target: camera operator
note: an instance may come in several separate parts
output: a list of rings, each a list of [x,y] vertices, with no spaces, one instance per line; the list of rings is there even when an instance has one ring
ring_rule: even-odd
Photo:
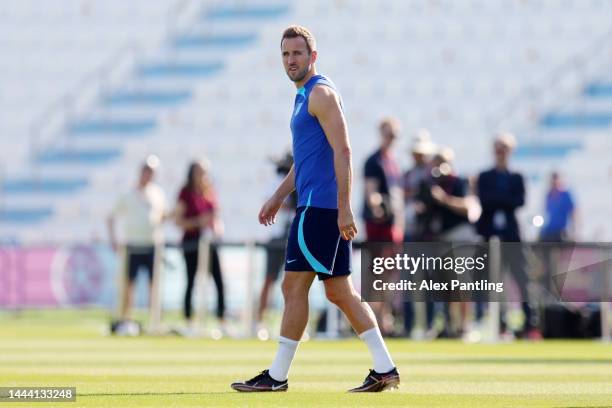
[[[451,148],[444,147],[439,149],[431,162],[429,175],[420,184],[416,199],[420,203],[418,207],[419,211],[417,215],[417,228],[419,241],[473,241],[476,236],[471,223],[478,219],[480,212],[480,207],[477,200],[473,194],[469,194],[469,186],[467,181],[455,174],[452,165],[454,154]]]
[[[417,216],[417,229],[420,241],[427,242],[453,242],[457,241],[464,242],[476,241],[476,234],[471,223],[476,221],[480,215],[480,207],[477,200],[473,194],[469,194],[469,188],[467,180],[461,178],[454,173],[452,165],[455,153],[449,148],[441,147],[432,159],[428,176],[420,183],[416,199],[420,204],[417,208],[421,209]],[[450,302],[450,292],[447,297],[443,298],[443,302],[429,302],[428,307],[429,320],[433,320],[433,315],[437,310],[443,313],[444,327],[440,328],[430,326],[428,337],[460,337],[466,329],[466,320],[467,312],[466,303]],[[455,276],[451,273],[446,276],[436,276],[436,281],[449,281]],[[451,316],[458,316],[454,320]]]

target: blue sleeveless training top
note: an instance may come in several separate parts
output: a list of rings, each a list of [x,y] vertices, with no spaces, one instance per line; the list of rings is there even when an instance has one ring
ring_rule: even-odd
[[[337,209],[337,185],[334,164],[333,151],[317,118],[310,114],[308,110],[308,102],[310,93],[315,85],[325,85],[336,91],[335,85],[327,78],[321,75],[314,75],[303,87],[298,89],[290,125],[292,133],[296,189],[298,196],[298,207],[307,206],[332,209]]]

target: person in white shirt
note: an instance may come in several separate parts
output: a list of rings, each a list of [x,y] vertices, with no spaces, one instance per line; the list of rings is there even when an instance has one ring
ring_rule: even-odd
[[[133,300],[134,282],[140,269],[145,268],[149,276],[149,290],[152,288],[155,253],[155,248],[163,242],[161,226],[166,217],[166,202],[163,190],[153,180],[159,160],[156,156],[149,156],[140,169],[139,179],[135,188],[119,197],[108,218],[108,230],[112,247],[117,253],[121,246],[125,246],[125,257],[127,276],[127,286],[123,293],[120,309],[120,321],[129,321]],[[115,225],[118,218],[122,223],[123,240],[120,244],[117,238]]]

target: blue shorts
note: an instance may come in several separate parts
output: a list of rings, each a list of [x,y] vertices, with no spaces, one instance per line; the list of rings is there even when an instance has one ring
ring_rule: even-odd
[[[338,210],[313,207],[298,207],[290,231],[287,244],[285,263],[285,271],[311,271],[316,272],[320,280],[338,276],[345,276],[351,274],[351,255],[352,249],[351,242],[341,238],[337,222]]]

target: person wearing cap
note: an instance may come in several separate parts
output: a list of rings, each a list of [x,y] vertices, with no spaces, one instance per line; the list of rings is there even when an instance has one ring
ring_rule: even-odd
[[[452,164],[454,159],[454,151],[447,147],[440,147],[431,161],[431,171],[427,178],[422,181],[419,196],[425,207],[424,211],[426,222],[422,229],[423,239],[429,241],[474,241],[477,236],[471,223],[476,222],[480,215],[481,209],[476,197],[469,195],[468,181],[456,175]]]
[[[480,207],[475,197],[469,194],[469,189],[467,180],[455,174],[453,167],[454,151],[447,147],[439,147],[431,160],[431,169],[427,178],[422,181],[417,198],[423,205],[424,209],[420,218],[421,224],[418,229],[421,240],[429,242],[474,242],[477,238],[472,222],[477,221],[480,211]],[[444,302],[427,302],[427,313],[428,337],[460,337],[464,332],[467,326],[466,321],[467,313],[466,304],[458,302],[449,302],[446,298]],[[436,309],[442,312],[444,326],[439,330],[432,325]],[[457,276],[453,272],[444,277],[436,277],[436,279],[445,279],[449,281]],[[453,309],[458,312],[452,314]]]
[[[140,168],[138,180],[134,188],[119,197],[114,206],[107,220],[108,231],[111,245],[114,251],[118,252],[121,247],[125,247],[125,257],[127,276],[127,284],[120,303],[120,322],[126,322],[131,320],[131,309],[133,302],[134,282],[138,273],[142,268],[146,269],[149,279],[149,290],[152,286],[155,255],[155,247],[163,242],[161,226],[166,217],[167,206],[164,192],[153,180],[160,160],[155,156],[149,156]],[[121,244],[116,235],[115,223],[118,219],[122,222],[123,238]]]
[[[404,235],[403,239],[405,242],[414,241],[418,241],[421,239],[418,229],[419,221],[425,208],[422,202],[416,199],[422,182],[428,178],[431,171],[430,164],[430,158],[435,150],[435,146],[431,141],[431,135],[428,129],[419,129],[416,133],[410,151],[413,161],[413,166],[406,171],[402,176],[401,181],[401,186],[403,191],[404,207]],[[414,311],[413,302],[407,297],[403,303],[403,327],[404,335],[409,336],[413,329],[414,317]],[[432,326],[429,316],[433,316],[431,302],[427,302],[428,318],[428,326]]]
[[[420,129],[417,133],[410,150],[414,162],[413,166],[404,173],[402,177],[402,184],[404,199],[404,210],[405,220],[404,241],[417,241],[421,239],[417,230],[418,220],[424,208],[421,202],[416,199],[420,187],[422,182],[429,177],[431,169],[430,166],[430,157],[435,151],[435,146],[431,141],[431,135],[427,129]]]

